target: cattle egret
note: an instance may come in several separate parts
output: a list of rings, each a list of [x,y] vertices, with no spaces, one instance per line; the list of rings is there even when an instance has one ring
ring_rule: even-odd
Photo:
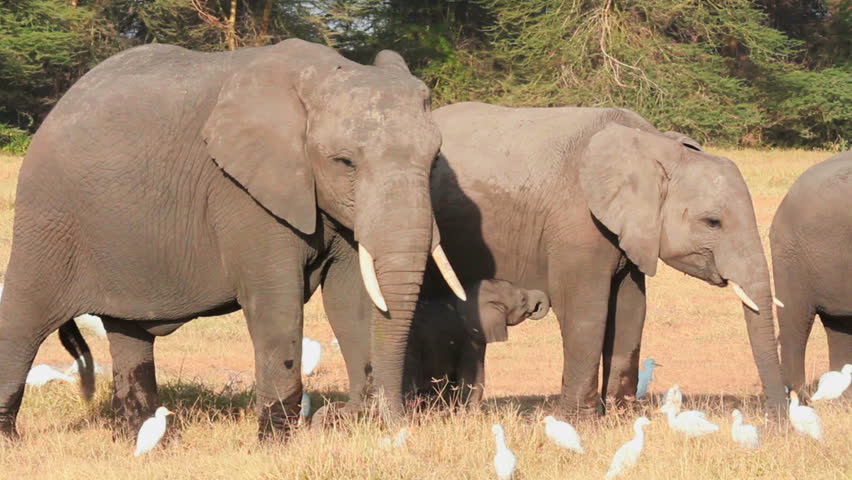
[[[320,361],[322,348],[319,342],[309,338],[304,337],[302,341],[302,353],[301,370],[303,375],[310,376],[315,370]]]
[[[380,448],[387,450],[393,448],[399,448],[405,445],[409,434],[408,428],[402,427],[397,433],[393,439],[386,437],[382,438],[380,442]]]
[[[682,396],[678,388],[672,396],[668,398],[664,406],[659,409],[659,411],[666,414],[668,425],[674,430],[685,434],[691,437],[697,437],[713,433],[719,430],[719,426],[714,424],[706,419],[706,415],[702,412],[694,410],[680,412],[682,401]]]
[[[634,466],[638,460],[642,451],[644,442],[644,433],[643,428],[651,423],[647,417],[642,416],[636,419],[634,423],[634,430],[635,434],[633,438],[621,446],[614,455],[610,468],[605,476],[605,480],[610,480],[618,476],[626,470]]]
[[[337,338],[338,337],[333,337],[330,343],[331,345],[339,348],[339,342]]]
[[[61,372],[46,364],[40,364],[33,367],[29,372],[26,379],[26,384],[31,386],[40,387],[54,380],[57,380],[69,383],[76,383],[76,378]]]
[[[158,407],[154,416],[146,420],[142,425],[138,433],[134,456],[139,456],[153,450],[162,438],[166,430],[166,416],[175,414],[164,407]]]
[[[752,450],[759,448],[759,437],[757,428],[755,426],[747,424],[743,424],[743,416],[739,409],[733,409],[732,414],[733,420],[731,432],[732,438],[737,444],[744,448]]]
[[[655,367],[662,366],[659,364],[655,363],[654,359],[648,357],[643,363],[643,369],[639,372],[636,399],[642,399],[646,394],[649,386],[653,379],[653,372]]]
[[[795,431],[802,435],[809,436],[821,442],[824,441],[823,436],[821,422],[819,417],[814,409],[810,407],[800,405],[798,396],[795,391],[790,391],[789,419]]]
[[[300,408],[298,424],[300,425],[304,423],[309,419],[311,410],[311,399],[308,393],[303,391],[301,398],[301,408]]]
[[[683,396],[682,398],[682,393],[678,384],[675,384],[667,391],[664,399],[664,403],[668,404],[669,403],[677,402],[682,405]]]
[[[545,433],[548,438],[562,448],[574,451],[581,454],[585,453],[580,441],[579,436],[573,426],[566,422],[557,420],[552,416],[546,416],[543,421],[545,425]]]
[[[106,338],[107,334],[102,321],[101,318],[95,315],[88,314],[84,314],[74,318],[74,320],[80,330],[88,330],[99,338]]]
[[[505,443],[505,435],[502,426],[495,423],[492,427],[492,431],[494,435],[496,444],[496,453],[493,460],[495,471],[499,480],[512,480],[517,461],[515,456]]]
[[[826,373],[821,376],[819,380],[817,392],[811,397],[811,401],[830,400],[835,399],[841,396],[852,383],[852,364],[845,364],[840,372],[832,371]]]
[[[70,375],[78,374],[79,370],[80,364],[85,364],[85,360],[84,357],[80,357],[63,371],[65,374]],[[97,376],[104,373],[103,366],[94,361],[93,371]]]

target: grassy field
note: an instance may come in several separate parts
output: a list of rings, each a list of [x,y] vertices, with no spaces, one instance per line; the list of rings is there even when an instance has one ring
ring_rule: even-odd
[[[631,437],[633,415],[611,415],[598,423],[577,425],[587,453],[581,456],[560,451],[547,441],[538,420],[549,412],[549,403],[559,391],[562,359],[558,325],[552,315],[541,321],[529,322],[511,330],[509,342],[489,347],[487,407],[480,413],[460,415],[437,412],[412,420],[408,445],[390,454],[377,448],[381,436],[391,434],[374,422],[363,421],[344,429],[323,432],[301,431],[287,446],[259,444],[251,396],[253,377],[252,348],[240,313],[196,321],[157,342],[158,377],[164,404],[178,413],[169,424],[174,434],[164,447],[143,458],[133,458],[130,441],[113,441],[108,424],[109,376],[99,379],[97,400],[91,405],[82,404],[73,385],[53,384],[26,392],[18,426],[24,437],[19,445],[0,445],[0,478],[91,479],[247,479],[288,478],[359,479],[494,478],[491,462],[495,449],[490,424],[503,423],[509,444],[518,458],[521,479],[579,479],[602,478],[616,449]],[[753,397],[761,390],[745,333],[740,304],[729,290],[718,289],[661,265],[657,277],[650,279],[648,317],[644,336],[643,357],[651,356],[664,366],[656,371],[648,413],[652,413],[658,395],[674,383],[679,383],[687,396],[686,407],[706,409],[712,419],[723,425],[720,434],[692,441],[671,433],[660,415],[650,415],[654,423],[648,427],[646,449],[636,468],[625,478],[658,479],[852,479],[852,409],[843,405],[818,405],[827,432],[825,446],[785,431],[765,432],[762,448],[753,454],[740,450],[730,441],[730,410],[737,406],[745,410],[747,422],[764,425]],[[738,163],[751,188],[761,232],[765,237],[774,211],[788,187],[807,167],[830,156],[826,152],[733,150],[720,152]],[[304,381],[316,408],[323,398],[339,398],[348,386],[341,355],[330,343],[333,335],[315,298],[306,308],[306,335],[324,343],[324,357],[317,373]],[[9,255],[14,201],[14,183],[21,160],[0,155],[0,265],[5,265]],[[816,326],[808,350],[808,375],[812,380],[828,366],[823,328]],[[71,364],[55,335],[44,343],[36,362],[58,365]],[[89,337],[98,362],[109,364],[107,341]]]

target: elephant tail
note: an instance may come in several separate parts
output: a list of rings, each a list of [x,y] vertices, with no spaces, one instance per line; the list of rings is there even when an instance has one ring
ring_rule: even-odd
[[[59,338],[64,348],[69,352],[76,361],[81,381],[81,392],[83,397],[87,402],[92,399],[95,389],[95,380],[94,361],[89,347],[74,320],[70,320],[59,328]]]

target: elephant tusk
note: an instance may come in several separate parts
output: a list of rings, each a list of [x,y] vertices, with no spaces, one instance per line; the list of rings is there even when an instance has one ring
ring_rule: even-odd
[[[371,299],[377,308],[384,312],[387,312],[387,306],[380,289],[375,271],[374,260],[372,256],[366,248],[361,244],[359,244],[359,260],[362,277],[365,287]]]
[[[447,257],[440,244],[439,244],[432,253],[432,256],[442,275],[448,285],[456,296],[463,301],[467,300],[466,294]]]
[[[740,285],[734,282],[729,280],[728,283],[732,288],[734,292],[740,299],[744,304],[756,312],[759,312],[759,309],[757,305],[745,292]]]
[[[784,308],[784,304],[776,297],[773,296],[773,302],[776,306],[780,308]]]

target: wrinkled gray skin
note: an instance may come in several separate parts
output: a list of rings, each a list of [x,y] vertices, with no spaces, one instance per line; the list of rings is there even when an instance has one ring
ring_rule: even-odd
[[[521,289],[504,280],[488,279],[473,284],[466,288],[467,301],[463,301],[452,295],[438,298],[422,299],[418,302],[409,339],[403,384],[415,394],[429,396],[439,392],[446,401],[450,401],[450,394],[454,392],[463,403],[478,404],[482,399],[485,383],[485,356],[487,343],[508,341],[507,327],[517,325],[529,318],[537,320],[543,318],[549,312],[550,304],[547,295],[540,291]],[[433,379],[448,381],[436,384]]]
[[[781,360],[785,380],[791,389],[799,391],[805,386],[805,351],[815,316],[818,313],[826,331],[829,350],[829,369],[840,370],[845,363],[852,363],[852,245],[852,157],[852,151],[847,151],[809,168],[792,186],[777,210],[770,231],[770,240],[776,296],[785,306],[777,309],[780,334]]]
[[[381,314],[369,304],[361,313],[373,335],[361,341],[372,346],[372,367],[376,384],[399,412],[404,349],[428,254],[437,243],[428,189],[430,168],[442,141],[430,113],[429,89],[399,64],[364,66],[347,60],[331,49],[299,40],[288,40],[276,45],[221,53],[199,53],[172,46],[149,45],[128,50],[105,61],[79,80],[57,105],[36,134],[20,172],[12,249],[0,311],[0,433],[13,436],[25,378],[40,344],[53,331],[73,325],[72,317],[88,312],[103,316],[113,359],[116,413],[134,428],[158,406],[153,353],[154,337],[170,333],[191,319],[243,309],[254,347],[258,414],[261,434],[286,433],[297,420],[302,387],[300,371],[303,302],[320,282],[336,283],[326,272],[332,263],[363,291],[353,245],[355,238],[373,254],[378,281],[390,314]]]
[[[437,109],[433,115],[443,134],[442,154],[432,173],[432,201],[445,250],[463,284],[485,278],[502,278],[524,288],[546,291],[561,327],[564,358],[561,403],[564,414],[586,416],[602,410],[601,396],[623,400],[635,397],[641,336],[646,310],[645,275],[655,275],[658,258],[681,271],[720,287],[734,280],[758,306],[759,313],[742,306],[754,357],[772,413],[785,413],[786,399],[777,352],[768,269],[759,236],[750,195],[738,168],[730,160],[702,152],[692,140],[672,132],[663,134],[633,112],[621,109],[571,108],[507,108],[477,103],[461,103]],[[445,286],[436,281],[429,267],[422,295],[446,295]],[[603,392],[598,393],[598,370],[603,357]],[[348,321],[333,311],[329,316],[334,325]],[[338,337],[342,346],[350,339]],[[731,292],[731,301],[741,301]]]

